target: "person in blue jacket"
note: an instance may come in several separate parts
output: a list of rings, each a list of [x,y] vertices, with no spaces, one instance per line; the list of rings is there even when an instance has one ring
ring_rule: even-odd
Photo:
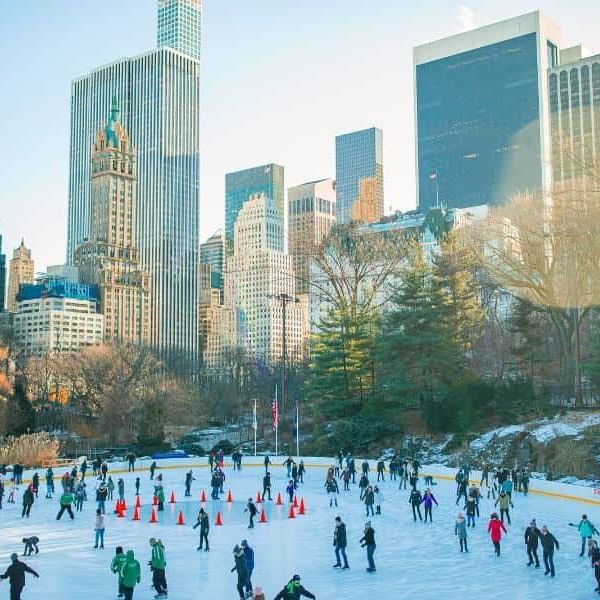
[[[254,551],[248,544],[247,540],[242,540],[241,547],[244,552],[247,567],[248,575],[247,584],[246,589],[252,593],[253,588],[251,580],[252,574],[254,567]]]
[[[582,541],[581,548],[580,557],[584,556],[587,541],[591,539],[595,533],[597,536],[599,533],[595,526],[590,522],[586,514],[583,514],[581,519],[578,525],[571,523],[569,525],[578,529]]]

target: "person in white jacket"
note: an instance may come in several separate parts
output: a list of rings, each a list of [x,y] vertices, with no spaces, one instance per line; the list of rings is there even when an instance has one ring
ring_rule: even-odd
[[[378,486],[374,486],[374,497],[376,509],[376,514],[381,514],[381,506],[383,502],[384,498],[382,491],[380,490]]]
[[[99,544],[101,549],[105,548],[104,547],[105,520],[100,509],[96,511],[94,530],[95,528],[95,544],[94,548],[98,548]]]

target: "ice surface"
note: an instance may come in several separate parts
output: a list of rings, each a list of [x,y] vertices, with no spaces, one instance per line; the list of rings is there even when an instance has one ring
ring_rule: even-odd
[[[142,582],[136,589],[134,599],[152,599],[148,538],[159,535],[166,545],[167,573],[170,600],[236,600],[236,575],[231,573],[233,546],[245,538],[256,551],[256,566],[252,582],[263,587],[271,600],[293,574],[300,573],[305,586],[319,598],[395,600],[404,596],[424,600],[465,598],[504,599],[582,600],[595,597],[593,572],[587,558],[578,558],[580,542],[577,531],[567,525],[585,513],[600,526],[599,506],[541,496],[515,494],[513,523],[502,545],[502,556],[497,560],[485,531],[487,518],[478,519],[476,528],[469,530],[469,554],[460,554],[453,526],[457,512],[454,483],[441,481],[432,489],[441,506],[434,508],[434,524],[413,523],[407,492],[387,480],[382,486],[385,497],[382,515],[371,518],[376,532],[376,574],[365,573],[366,555],[358,543],[365,522],[364,507],[359,503],[357,486],[340,495],[339,508],[330,508],[324,491],[325,465],[310,467],[298,494],[307,504],[307,515],[291,520],[287,518],[288,506],[278,509],[273,503],[266,503],[269,522],[248,531],[244,503],[260,489],[264,468],[245,465],[239,474],[226,467],[225,490],[231,489],[235,500],[230,507],[223,501],[206,503],[213,524],[217,509],[222,511],[224,527],[210,526],[211,553],[197,552],[199,530],[191,530],[199,505],[199,490],[208,491],[209,473],[202,459],[191,459],[175,469],[171,461],[159,461],[168,498],[173,490],[179,503],[166,506],[158,525],[148,523],[152,490],[147,471],[141,471],[142,521],[132,522],[130,509],[125,520],[106,514],[106,550],[93,550],[93,478],[87,477],[90,499],[72,523],[66,515],[57,523],[58,499],[44,500],[44,478],[30,520],[20,518],[20,494],[15,505],[5,504],[0,513],[0,568],[3,573],[12,551],[22,552],[21,537],[34,534],[40,536],[40,554],[24,560],[41,573],[41,579],[29,578],[22,598],[105,600],[116,597],[116,577],[108,570],[116,545],[134,549],[142,567]],[[543,569],[527,569],[523,531],[534,516],[540,526],[546,522],[562,546],[555,557],[557,573],[555,580],[543,576]],[[334,518],[338,513],[346,521],[348,532],[350,571],[333,571],[334,557],[332,545]],[[286,485],[285,468],[272,468],[275,497]],[[190,468],[194,469],[193,499],[184,499],[184,474]],[[128,507],[133,507],[133,474],[124,474]],[[492,511],[492,500],[482,500],[482,518]],[[175,525],[179,509],[184,511],[186,526]],[[0,598],[8,598],[8,582],[0,583]],[[61,471],[56,471],[56,486],[59,491]],[[318,462],[307,458],[307,464]]]

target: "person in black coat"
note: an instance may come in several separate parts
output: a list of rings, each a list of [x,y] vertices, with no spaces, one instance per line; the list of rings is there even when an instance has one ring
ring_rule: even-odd
[[[248,528],[254,528],[254,523],[253,521],[258,511],[258,510],[251,497],[248,500],[247,506],[244,512],[248,512],[249,514],[249,523]]]
[[[535,568],[539,568],[540,566],[539,560],[537,552],[540,532],[537,526],[534,518],[526,529],[525,532],[524,537],[527,550],[527,554],[529,559],[527,566],[531,566],[535,561]]]
[[[335,519],[335,524],[333,544],[335,549],[336,561],[334,568],[338,568],[349,569],[349,567],[346,553],[347,539],[346,526],[339,515]],[[341,564],[340,553],[343,558],[344,562],[343,568]]]
[[[203,542],[205,542],[205,551],[208,552],[209,548],[208,533],[209,535],[210,525],[208,515],[203,508],[200,508],[196,523],[193,527],[195,530],[199,525],[200,529],[200,538],[199,545],[196,550],[203,550]]]
[[[240,600],[244,600],[246,592],[251,592],[250,587],[248,584],[248,572],[246,559],[244,551],[239,545],[236,545],[233,550],[233,554],[235,562],[234,566],[231,570],[231,572],[237,571],[237,589],[239,594]]]
[[[39,537],[35,536],[29,536],[31,537],[22,538],[22,542],[25,546],[23,556],[28,556],[34,553],[39,554],[39,549],[38,545],[39,541]]]
[[[543,559],[546,570],[544,574],[546,575],[550,574],[553,578],[555,575],[555,570],[553,558],[554,552],[554,548],[559,549],[559,544],[557,540],[549,531],[546,525],[543,525],[539,538],[543,551]]]
[[[423,521],[422,515],[420,510],[420,506],[422,501],[422,495],[420,491],[416,489],[413,489],[410,494],[409,501],[412,507],[413,518],[416,523],[417,517],[417,513],[420,521]]]
[[[262,501],[266,500],[265,499],[265,496],[268,495],[268,500],[270,501],[272,500],[271,495],[271,477],[269,472],[268,473],[268,470],[263,478],[263,486]]]
[[[38,578],[39,574],[34,570],[24,563],[18,560],[17,554],[13,553],[11,556],[11,564],[7,569],[4,574],[0,575],[0,579],[9,579],[10,587],[10,596],[11,600],[20,600],[22,590],[25,585],[25,572],[31,573],[34,577]]]
[[[31,508],[34,502],[34,494],[31,486],[28,486],[25,491],[23,495],[23,503],[22,518],[26,516],[29,518]]]
[[[594,591],[600,592],[600,548],[595,540],[588,540],[588,554],[590,558],[592,567],[594,570],[594,574],[597,582],[597,586]]]
[[[371,525],[371,521],[367,521],[365,525],[364,534],[360,541],[362,547],[366,547],[367,551],[367,557],[368,563],[367,572],[375,572],[376,570],[374,561],[373,556],[376,548],[375,537],[375,532]]]
[[[316,600],[316,596],[304,588],[301,584],[301,579],[299,575],[295,575],[277,595],[274,600],[299,600],[301,596]]]

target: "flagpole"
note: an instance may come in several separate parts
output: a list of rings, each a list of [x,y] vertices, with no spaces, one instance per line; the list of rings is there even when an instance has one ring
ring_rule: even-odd
[[[297,401],[296,403],[296,441],[297,457],[300,458],[300,454],[299,435],[299,405]]]
[[[255,397],[254,402],[253,426],[254,430],[254,452],[255,458],[257,455],[257,401]]]
[[[277,389],[277,385],[276,383],[275,390],[275,445],[275,455],[278,456],[278,402]]]

